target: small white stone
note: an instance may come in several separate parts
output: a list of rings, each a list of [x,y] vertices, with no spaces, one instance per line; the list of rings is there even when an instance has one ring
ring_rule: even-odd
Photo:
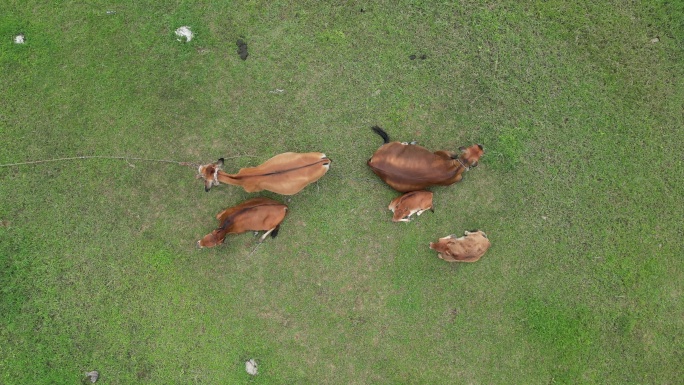
[[[188,26],[182,26],[175,31],[175,34],[181,38],[176,40],[180,41],[189,42],[190,42],[194,36],[192,32]]]
[[[86,377],[90,380],[91,383],[95,383],[98,380],[99,376],[99,372],[97,371],[93,371],[85,373]]]
[[[255,360],[253,359],[251,359],[245,362],[245,364],[247,373],[254,376],[255,375],[257,375],[257,364]]]
[[[655,43],[659,42],[659,37],[655,37],[650,40],[651,43]]]
[[[25,36],[22,34],[20,34],[14,37],[14,43],[19,44],[24,44],[25,42]]]

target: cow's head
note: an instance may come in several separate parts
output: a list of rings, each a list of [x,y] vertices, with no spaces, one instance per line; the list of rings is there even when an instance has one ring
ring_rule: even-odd
[[[475,144],[468,147],[460,147],[461,154],[457,157],[469,167],[473,167],[477,166],[479,160],[484,154],[484,150],[482,144]]]
[[[223,243],[225,238],[225,232],[220,229],[216,229],[210,233],[205,236],[197,242],[197,247],[201,249],[205,247],[213,247],[219,245]]]
[[[211,188],[211,187],[219,185],[218,177],[218,173],[224,163],[224,158],[220,158],[217,162],[199,166],[198,170],[198,174],[197,178],[203,178],[205,182],[205,191],[208,192]]]

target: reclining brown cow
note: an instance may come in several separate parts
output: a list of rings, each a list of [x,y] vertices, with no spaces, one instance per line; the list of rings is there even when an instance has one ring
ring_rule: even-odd
[[[438,252],[439,258],[449,262],[475,262],[481,258],[489,248],[491,244],[484,232],[478,230],[473,232],[466,231],[463,237],[458,238],[454,235],[450,235],[439,239],[437,243],[430,242],[429,247]]]
[[[367,162],[372,171],[393,188],[400,192],[406,192],[420,190],[435,185],[447,186],[460,181],[464,172],[477,165],[479,159],[484,153],[482,145],[476,144],[467,148],[461,147],[461,153],[457,154],[452,152],[442,151],[431,152],[425,148],[414,144],[390,142],[387,132],[376,126],[371,129],[383,138],[385,144],[381,146]]]
[[[220,227],[208,234],[196,243],[199,248],[208,247],[213,247],[224,242],[226,235],[243,233],[249,231],[266,231],[260,239],[260,243],[270,234],[272,238],[276,237],[281,223],[286,216],[288,207],[281,203],[271,199],[261,197],[250,199],[238,205],[225,209],[216,216],[220,223]]]
[[[228,174],[221,170],[225,159],[220,159],[215,163],[199,166],[198,177],[205,179],[205,191],[209,191],[212,187],[222,183],[240,186],[247,192],[255,192],[266,190],[285,195],[294,195],[310,184],[321,178],[329,169],[331,161],[325,154],[317,152],[305,153],[299,153],[287,152],[273,157],[257,167],[242,168],[237,174]]]
[[[388,207],[393,213],[393,222],[409,222],[413,214],[420,216],[424,211],[429,210],[434,212],[433,205],[433,193],[425,190],[419,190],[406,193],[392,200]]]

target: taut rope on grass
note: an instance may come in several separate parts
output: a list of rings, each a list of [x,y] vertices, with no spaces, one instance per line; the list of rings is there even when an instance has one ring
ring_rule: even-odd
[[[247,256],[246,258],[250,258],[257,250],[259,247],[263,242],[263,241],[261,242],[257,242],[257,243],[251,251]]]
[[[0,168],[7,167],[13,167],[26,165],[30,165],[54,162],[78,160],[101,159],[108,159],[132,161],[139,161],[154,162],[167,163],[196,168],[200,166],[200,164],[189,162],[185,162],[163,159],[155,159],[125,156],[106,156],[92,155],[90,156],[82,156],[58,158],[14,163],[0,164]],[[328,177],[331,178],[345,180],[360,181],[378,183],[383,182],[379,179],[362,177],[345,177],[333,174]],[[244,157],[258,157],[254,155],[236,155],[229,157],[224,157],[224,159],[232,159]],[[318,190],[320,187],[317,182]]]
[[[83,156],[59,158],[15,163],[4,164],[0,164],[0,167],[12,167],[16,166],[38,164],[51,162],[96,159],[108,159],[141,161],[156,162],[168,163],[191,167],[198,167],[201,165],[190,162],[183,162],[172,160],[143,158],[126,156],[99,156],[95,155],[93,156]],[[224,159],[230,159],[242,157],[255,157],[252,155],[236,155],[238,156],[227,157]]]

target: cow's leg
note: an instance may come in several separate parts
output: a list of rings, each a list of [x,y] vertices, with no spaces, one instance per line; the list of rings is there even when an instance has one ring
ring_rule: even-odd
[[[279,232],[280,224],[279,224],[272,230],[271,234],[271,238],[276,238]]]
[[[429,208],[421,210],[420,209],[417,213],[417,215],[420,215],[426,211],[429,210],[434,213],[434,208],[432,207]]]
[[[263,242],[265,239],[274,229],[271,229],[267,231],[260,237],[259,242]]]
[[[279,225],[277,225],[277,226],[265,232],[261,237],[259,241],[259,242],[263,242],[268,235],[271,234],[272,238],[274,238],[277,236],[279,228]]]

